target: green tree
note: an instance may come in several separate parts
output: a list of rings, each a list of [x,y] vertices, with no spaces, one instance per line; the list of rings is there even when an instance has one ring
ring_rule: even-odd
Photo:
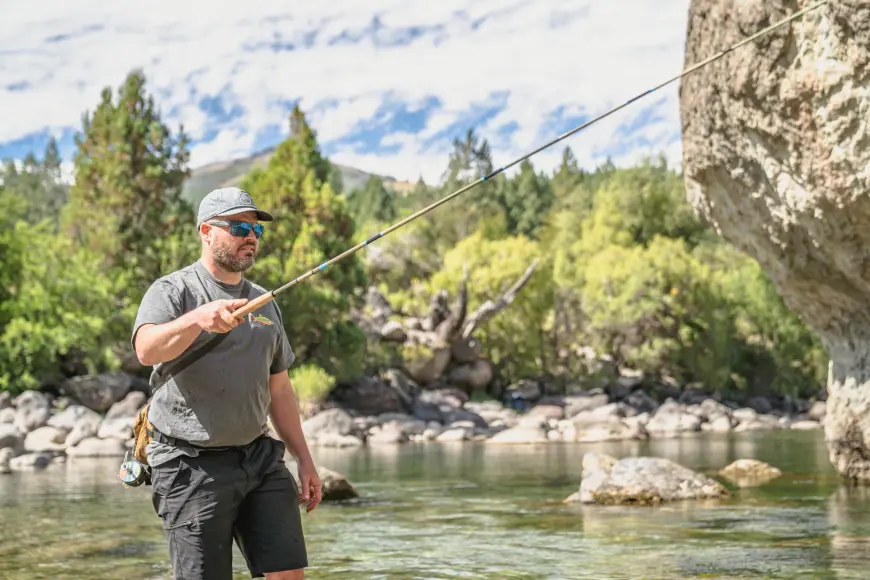
[[[497,240],[487,240],[478,232],[464,239],[445,255],[443,268],[426,284],[424,292],[416,298],[416,310],[424,313],[430,296],[441,289],[446,289],[455,296],[465,268],[468,272],[468,312],[472,312],[487,300],[497,300],[508,288],[519,280],[535,259],[539,262],[526,285],[521,289],[513,302],[475,333],[483,345],[487,354],[501,369],[505,376],[515,378],[537,374],[549,368],[550,358],[548,350],[549,313],[552,307],[552,278],[549,262],[537,242],[524,236],[514,236]]]
[[[134,301],[154,279],[190,260],[197,250],[193,208],[182,198],[183,182],[189,177],[187,139],[182,126],[175,136],[162,121],[152,96],[146,93],[146,79],[141,71],[132,71],[119,88],[115,102],[108,86],[102,91],[101,100],[92,115],[85,112],[82,133],[76,137],[77,151],[75,157],[76,179],[70,191],[70,202],[64,211],[64,230],[83,247],[105,255],[109,268],[122,268],[130,274],[131,293]],[[167,247],[186,248],[181,257],[166,251]],[[182,262],[167,262],[173,258]]]
[[[547,178],[536,173],[530,161],[524,160],[520,165],[520,171],[507,187],[502,188],[501,202],[505,213],[508,218],[508,231],[513,235],[521,235],[536,239],[541,232],[544,220],[553,203],[553,193],[551,185]]]
[[[98,252],[80,247],[70,238],[55,234],[50,219],[32,223],[21,219],[12,224],[0,222],[0,252],[3,258],[0,264],[0,279],[2,286],[0,300],[0,389],[14,392],[37,388],[47,380],[60,375],[64,366],[82,372],[97,372],[116,365],[114,336],[128,329],[115,299],[120,279],[102,272],[102,257]],[[2,201],[4,195],[0,192],[0,216],[7,215],[8,205]]]
[[[61,172],[61,160],[55,139],[51,137],[47,143],[42,160],[38,160],[32,152],[27,154],[22,161],[20,169],[9,159],[0,174],[0,176],[8,192],[19,197],[25,204],[28,212],[35,220],[48,219],[56,228],[59,218],[61,209],[67,200],[68,186],[63,182]]]
[[[331,164],[320,153],[315,134],[298,105],[293,108],[290,118],[290,135],[277,147],[265,168],[254,168],[239,185],[252,193],[259,205],[270,208],[277,220],[269,224],[262,241],[262,254],[249,274],[262,285],[274,289],[339,254],[354,245],[355,225],[343,199],[334,193],[330,184]],[[311,278],[280,294],[277,299],[284,315],[285,326],[300,363],[317,364],[338,380],[348,379],[361,372],[365,345],[364,333],[347,317],[357,292],[368,282],[358,253],[349,256]]]
[[[348,197],[348,207],[357,225],[368,225],[389,224],[397,218],[397,212],[394,193],[390,192],[384,187],[383,181],[379,176],[371,175],[362,189],[354,190]]]

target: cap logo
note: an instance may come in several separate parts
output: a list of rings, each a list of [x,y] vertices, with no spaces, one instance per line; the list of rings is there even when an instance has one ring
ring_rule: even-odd
[[[253,205],[253,200],[250,195],[246,192],[242,190],[239,194],[239,201],[243,204],[249,205]]]

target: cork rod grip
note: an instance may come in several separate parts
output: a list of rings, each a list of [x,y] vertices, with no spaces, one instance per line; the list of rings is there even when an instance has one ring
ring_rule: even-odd
[[[274,299],[274,295],[272,292],[268,292],[250,301],[242,307],[232,313],[235,318],[242,318],[262,307]]]

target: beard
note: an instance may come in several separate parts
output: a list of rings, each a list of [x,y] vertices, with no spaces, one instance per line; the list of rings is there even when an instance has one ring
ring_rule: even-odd
[[[227,272],[244,272],[254,265],[255,261],[255,252],[254,246],[249,245],[235,248],[219,240],[215,240],[212,253],[215,263]],[[249,256],[240,256],[236,253],[243,248],[249,249],[254,253]]]

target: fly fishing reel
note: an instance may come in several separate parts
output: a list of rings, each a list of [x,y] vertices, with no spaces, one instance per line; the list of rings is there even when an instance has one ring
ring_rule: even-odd
[[[137,487],[146,483],[150,484],[150,470],[148,466],[140,462],[134,458],[130,460],[130,451],[125,452],[124,460],[119,469],[118,478],[124,487],[128,488]]]

